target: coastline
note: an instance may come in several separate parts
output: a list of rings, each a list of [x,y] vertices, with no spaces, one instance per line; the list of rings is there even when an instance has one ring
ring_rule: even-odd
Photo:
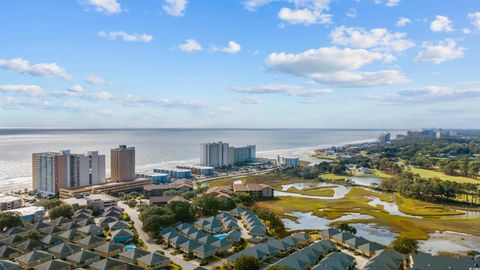
[[[293,156],[298,156],[303,161],[314,162],[319,160],[313,156],[315,150],[330,147],[337,147],[357,144],[374,142],[377,139],[368,139],[364,140],[352,141],[334,144],[326,144],[311,146],[270,150],[260,151],[257,152],[257,157],[273,159],[276,159],[278,155]],[[8,178],[0,180],[0,193],[6,193],[11,191],[15,191],[32,188],[31,183],[31,176],[21,176],[13,178]],[[197,157],[196,159],[176,160],[139,165],[136,167],[137,171],[149,171],[159,167],[174,167],[178,165],[195,165],[199,163],[199,159]],[[107,175],[109,174],[109,170],[107,170]]]

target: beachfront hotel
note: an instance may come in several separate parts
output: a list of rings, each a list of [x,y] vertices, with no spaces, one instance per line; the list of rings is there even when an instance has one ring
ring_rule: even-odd
[[[252,160],[256,158],[256,145],[248,145],[244,147],[230,147],[228,143],[218,142],[213,143],[205,143],[201,144],[201,155],[200,162],[202,166],[220,167],[240,164]]]
[[[58,152],[32,153],[32,183],[33,189],[43,195],[54,195],[58,194],[60,188],[72,188],[100,184],[105,182],[105,155],[98,155],[98,151],[91,151],[86,154],[72,154],[69,149]]]
[[[128,147],[125,145],[121,145],[117,148],[111,149],[111,181],[128,181],[136,178],[135,169],[135,147]]]

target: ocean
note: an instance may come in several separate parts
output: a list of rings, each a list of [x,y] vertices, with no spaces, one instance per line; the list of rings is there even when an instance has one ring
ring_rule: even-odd
[[[149,170],[156,166],[198,162],[201,143],[219,141],[227,142],[234,146],[241,146],[249,144],[256,144],[260,156],[275,153],[295,153],[294,149],[313,149],[320,147],[372,140],[385,130],[345,130],[323,129],[92,129],[88,130],[66,129],[60,130],[48,129],[0,129],[0,191],[15,190],[23,188],[31,188],[31,154],[35,152],[57,151],[68,149],[75,153],[85,153],[89,151],[96,151],[106,155],[107,175],[109,175],[110,149],[122,144],[136,147],[136,164],[138,170]],[[393,136],[404,131],[391,131]]]

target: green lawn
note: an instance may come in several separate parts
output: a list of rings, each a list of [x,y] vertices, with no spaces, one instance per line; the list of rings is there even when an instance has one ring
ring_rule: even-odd
[[[449,181],[451,181],[461,183],[467,183],[480,184],[480,181],[471,178],[459,176],[453,176],[447,175],[440,171],[425,169],[415,168],[410,166],[409,168],[413,173],[418,174],[422,177],[425,178],[438,178],[442,180]]]

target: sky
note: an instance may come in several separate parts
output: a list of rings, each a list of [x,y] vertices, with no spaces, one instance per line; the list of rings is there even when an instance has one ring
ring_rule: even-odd
[[[0,127],[65,128],[357,128],[409,129],[428,127],[457,128],[480,128],[480,0],[158,0],[6,0],[0,2]]]

